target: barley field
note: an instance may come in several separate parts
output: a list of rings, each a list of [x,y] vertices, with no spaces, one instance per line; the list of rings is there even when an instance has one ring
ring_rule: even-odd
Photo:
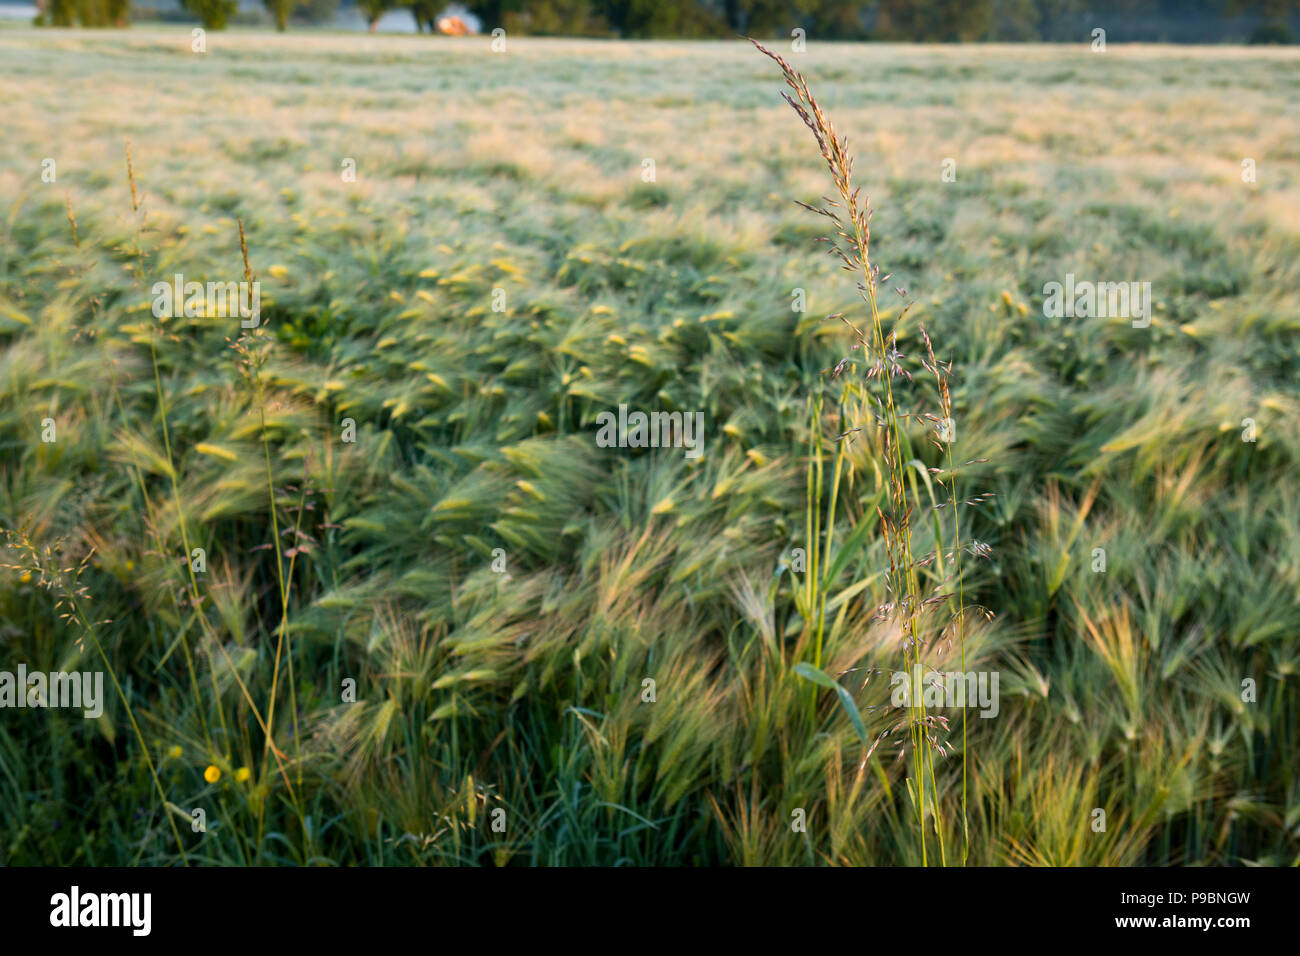
[[[812,136],[781,98],[782,72],[746,42],[507,41],[309,33],[211,32],[197,54],[188,29],[55,30],[0,28],[0,477],[0,524],[9,535],[0,580],[0,671],[103,671],[103,714],[57,709],[0,709],[0,864],[918,865],[1289,865],[1300,862],[1300,122],[1300,55],[1285,49],[1047,46],[774,45],[805,77],[856,157],[853,179],[870,199],[882,318],[919,382],[926,333],[949,372],[959,501],[944,509],[940,456],[915,422],[902,430],[916,554],[939,586],[951,553],[964,554],[962,601],[983,609],[963,631],[963,671],[999,675],[996,713],[948,710],[918,805],[907,747],[890,729],[891,678],[905,658],[879,608],[891,601],[880,439],[844,440],[867,369],[846,322],[871,321],[853,280],[817,241],[828,222],[804,208],[833,190]],[[599,445],[597,416],[620,408],[703,414],[701,451]],[[154,285],[258,281],[260,325],[217,314],[156,316]],[[1049,316],[1044,286],[1070,281],[1150,283],[1150,316]]]

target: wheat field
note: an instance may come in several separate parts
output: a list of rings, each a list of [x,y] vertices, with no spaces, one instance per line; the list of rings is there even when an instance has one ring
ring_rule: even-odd
[[[865,314],[852,282],[815,241],[824,225],[793,200],[814,204],[830,189],[807,132],[780,99],[781,74],[747,43],[507,40],[325,34],[210,33],[198,54],[187,29],[55,30],[0,28],[0,214],[0,524],[10,535],[0,582],[0,670],[106,671],[105,712],[0,710],[0,864],[909,865],[922,862],[905,761],[890,738],[868,757],[841,702],[794,672],[810,655],[796,548],[805,551],[809,442],[844,430],[829,372],[854,342],[834,313]],[[1128,46],[910,46],[815,44],[789,54],[856,153],[855,179],[870,194],[874,259],[891,277],[880,304],[902,354],[921,354],[924,326],[951,377],[961,482],[960,541],[973,543],[965,599],[992,612],[968,637],[966,668],[1000,675],[998,713],[947,735],[934,771],[938,831],[960,845],[963,766],[969,777],[969,863],[983,865],[1285,865],[1300,862],[1297,677],[1300,650],[1300,55],[1287,50]],[[879,619],[888,555],[876,525],[884,478],[868,444],[846,445],[820,662],[878,722],[902,656]],[[702,453],[599,446],[597,416],[620,407],[704,414]],[[153,286],[178,274],[200,282],[259,282],[260,326],[213,314],[155,316]],[[1150,320],[1047,315],[1045,283],[1150,282]],[[913,489],[923,502],[930,453],[917,441]],[[943,534],[922,518],[915,551],[943,550]],[[824,421],[810,427],[811,396],[825,395]]]

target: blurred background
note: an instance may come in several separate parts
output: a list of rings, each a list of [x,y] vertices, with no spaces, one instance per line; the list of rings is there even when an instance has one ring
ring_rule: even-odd
[[[1070,42],[1104,22],[1112,41],[1195,43],[1294,43],[1297,20],[1295,0],[987,0],[703,0],[506,0],[450,5],[434,0],[147,0],[40,0],[35,4],[0,1],[0,19],[20,19],[55,25],[118,26],[130,22],[200,22],[246,26],[274,25],[388,32],[477,32],[484,24],[514,33],[625,38],[724,38],[738,34],[767,36],[799,26],[822,40]]]

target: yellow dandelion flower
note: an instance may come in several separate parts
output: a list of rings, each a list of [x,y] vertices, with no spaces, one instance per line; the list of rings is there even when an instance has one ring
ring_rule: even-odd
[[[178,745],[173,745],[168,751],[169,758],[174,759],[179,759],[183,754],[182,748]]]
[[[219,769],[214,765],[209,765],[204,772],[204,778],[208,783],[213,784],[219,780],[221,773]]]
[[[251,776],[250,768],[243,766],[237,769],[234,776],[236,781],[242,783],[247,781]]]
[[[24,572],[19,579],[23,583],[28,583],[32,580],[32,576],[31,572]]]

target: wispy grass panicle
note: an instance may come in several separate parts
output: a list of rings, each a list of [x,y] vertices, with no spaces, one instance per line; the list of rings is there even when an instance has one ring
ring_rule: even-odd
[[[94,647],[118,695],[133,731],[182,861],[187,863],[187,854],[174,820],[168,811],[169,801],[132,705],[118,677],[117,670],[101,642],[97,628],[113,623],[109,620],[89,621],[86,608],[91,598],[88,588],[80,581],[93,557],[93,550],[87,550],[80,561],[73,565],[65,564],[62,542],[40,546],[33,542],[26,530],[5,528],[6,546],[0,569],[14,571],[35,579],[37,585],[55,597],[57,616],[67,624],[78,628],[77,645],[80,651],[87,640]]]
[[[886,330],[877,298],[878,287],[889,279],[872,260],[870,246],[871,201],[853,181],[854,158],[845,136],[839,135],[819,105],[805,78],[779,55],[751,39],[755,47],[779,65],[790,91],[781,94],[812,133],[835,187],[835,195],[824,197],[821,205],[798,204],[830,220],[831,232],[821,239],[855,279],[857,291],[869,308],[870,326],[865,330],[841,312],[828,317],[845,323],[865,358],[867,384],[874,390],[863,407],[868,419],[862,423],[840,423],[834,473],[828,489],[823,487],[821,461],[821,391],[813,404],[807,519],[811,555],[824,554],[810,570],[805,601],[816,636],[813,666],[800,673],[836,688],[857,729],[862,721],[848,693],[820,670],[827,592],[834,582],[827,578],[846,444],[863,433],[878,447],[887,492],[875,509],[888,561],[880,617],[896,627],[904,674],[932,665],[925,654],[955,627],[965,672],[964,586],[961,580],[961,539],[955,531],[955,547],[945,556],[933,488],[929,492],[936,523],[934,553],[918,560],[914,555],[915,519],[922,506],[907,427],[910,422],[930,423],[932,441],[948,454],[946,477],[953,519],[957,524],[951,396],[947,382],[952,365],[942,366],[935,357],[930,336],[922,330],[927,356],[920,364],[935,376],[940,414],[906,412],[900,407],[899,390],[916,386],[905,354],[898,348],[899,326],[911,306],[904,307],[892,329]],[[940,735],[948,733],[947,719],[927,713],[923,699],[907,707],[908,788],[919,828],[922,864],[929,862],[927,825],[931,815],[940,863],[947,863],[939,782],[934,755],[946,757],[949,751]],[[966,730],[963,710],[962,779],[962,862],[969,855],[966,816]],[[942,603],[952,608],[947,625],[934,628],[927,613]],[[939,565],[935,586],[923,583],[922,572],[933,563]],[[825,372],[837,379],[853,361],[847,357]],[[858,729],[869,757],[880,738],[872,742]],[[829,491],[825,520],[821,519],[822,495]],[[841,408],[850,392],[847,386],[841,392]]]

